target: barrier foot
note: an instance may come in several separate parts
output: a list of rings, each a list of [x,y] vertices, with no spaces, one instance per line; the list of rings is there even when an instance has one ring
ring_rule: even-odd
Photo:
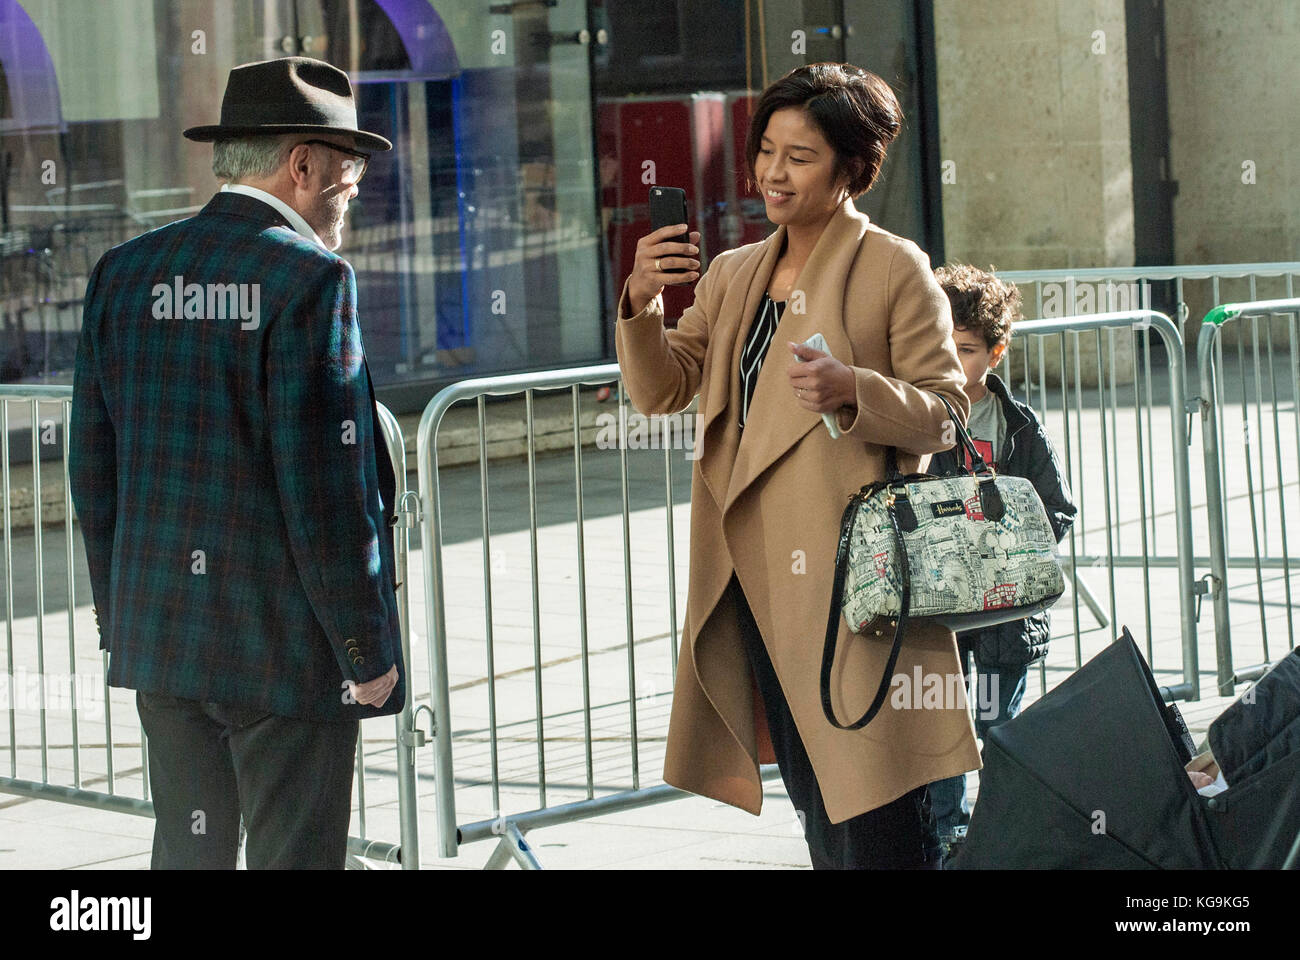
[[[512,858],[523,870],[539,870],[543,869],[532,848],[515,824],[509,823],[496,848],[484,866],[485,870],[503,870]]]
[[[1159,693],[1164,702],[1172,703],[1178,700],[1193,700],[1198,692],[1194,685],[1185,682],[1172,685],[1158,687]]]
[[[1075,580],[1077,580],[1079,597],[1088,608],[1096,620],[1099,628],[1107,628],[1110,624],[1109,617],[1082,576],[1075,571]]]
[[[1237,684],[1257,682],[1273,665],[1267,662],[1249,667],[1239,669],[1235,671],[1231,685],[1234,689],[1225,695],[1231,695],[1234,691]]]
[[[371,869],[370,865],[361,861],[379,861],[389,864],[403,864],[402,849],[400,845],[386,842],[353,837],[349,836],[347,843],[348,869]],[[352,862],[358,859],[359,867],[353,867]]]

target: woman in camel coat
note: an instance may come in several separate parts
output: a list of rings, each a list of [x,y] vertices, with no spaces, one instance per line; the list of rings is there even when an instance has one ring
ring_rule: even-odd
[[[837,730],[822,714],[818,679],[841,514],[851,493],[885,475],[885,450],[894,445],[904,474],[921,469],[931,454],[952,445],[940,394],[965,418],[968,412],[962,368],[952,345],[950,307],[919,247],[870,223],[852,202],[872,185],[902,118],[897,101],[884,80],[847,64],[815,64],[796,69],[766,90],[756,106],[747,146],[749,170],[778,229],[766,240],[719,254],[700,278],[696,233],[689,244],[666,242],[687,226],[669,226],[642,239],[617,310],[616,349],[629,397],[644,415],[678,413],[699,394],[702,423],[692,486],[689,594],[663,773],[666,782],[758,814],[762,806],[759,763],[772,747],[804,829],[814,867],[934,867],[941,857],[924,785],[981,765],[960,684],[947,679],[961,676],[953,633],[919,622],[909,627],[885,709],[861,731]],[[845,724],[863,713],[883,674],[890,639],[854,635],[842,619],[831,690],[837,715]],[[662,285],[697,281],[695,300],[673,331],[664,329]],[[798,345],[819,331],[825,337],[828,355]],[[832,440],[821,414],[834,413],[843,435]],[[949,697],[921,696],[937,675]]]

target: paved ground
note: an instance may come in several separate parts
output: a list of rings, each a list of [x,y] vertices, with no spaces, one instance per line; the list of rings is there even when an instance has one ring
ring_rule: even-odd
[[[572,448],[537,457],[536,551],[532,540],[527,462],[520,458],[489,461],[490,558],[484,559],[478,464],[445,468],[442,477],[443,555],[457,823],[464,824],[659,782],[676,646],[687,593],[690,466],[682,451],[628,451],[626,522],[623,463],[617,450],[583,450],[582,519],[579,525]],[[1118,408],[1116,436],[1107,439],[1111,491],[1109,523],[1100,454],[1102,432],[1095,406],[1076,418],[1071,400],[1071,460],[1084,507],[1074,544],[1080,572],[1103,612],[1130,626],[1163,684],[1182,679],[1176,570],[1157,559],[1172,555],[1175,541],[1168,408],[1151,412],[1157,443],[1138,484],[1136,418],[1132,408]],[[769,784],[760,818],[696,797],[538,830],[529,835],[543,864],[558,867],[663,868],[808,868],[808,857],[790,804],[778,780]],[[143,797],[141,736],[130,692],[112,690],[110,723],[90,706],[73,720],[70,711],[50,712],[43,728],[36,713],[0,711],[0,774],[108,791],[106,740],[113,742],[112,792]],[[0,794],[0,867],[147,867],[152,825],[149,819]],[[57,523],[44,529],[45,615],[38,622],[31,532],[13,537],[12,663],[35,671],[42,648],[45,672],[100,673],[81,545],[74,540],[76,653],[69,655],[65,530]],[[1241,568],[1229,577],[1238,664],[1262,660],[1265,628],[1273,658],[1288,650],[1290,602],[1278,571]],[[397,840],[394,722],[382,719],[365,724],[365,822],[354,813],[353,833],[381,840]],[[1115,633],[1080,603],[1076,634],[1075,599],[1069,591],[1057,607],[1051,655],[1030,677],[1029,703],[1111,640]],[[479,868],[491,852],[490,842],[465,845],[456,859],[438,858],[432,752],[425,746],[417,760],[424,867]],[[1198,629],[1202,700],[1182,706],[1197,739],[1227,702],[1214,691],[1214,631],[1208,602]],[[1278,428],[1283,442],[1281,499],[1270,459],[1267,496],[1269,553],[1280,555],[1283,527],[1277,508],[1300,512],[1294,447],[1285,448],[1292,420]],[[1234,446],[1227,454],[1234,552],[1250,551],[1249,501],[1244,492],[1245,453]],[[416,701],[428,703],[429,686],[424,602],[418,588],[410,605]],[[1197,555],[1207,553],[1199,437],[1193,436],[1191,489]],[[1141,494],[1149,506],[1146,551],[1154,566],[1109,566],[1092,558],[1110,550],[1120,556],[1142,554]],[[427,557],[415,533],[408,582],[419,587]],[[485,564],[493,578],[490,622],[483,598]],[[1047,418],[1059,446],[1065,445],[1059,410]],[[510,421],[510,407],[496,404],[488,417]],[[1291,556],[1300,555],[1300,536],[1288,530]],[[666,544],[671,514],[676,551]],[[402,423],[410,441],[416,428],[408,417]],[[580,530],[585,564],[577,563]],[[469,404],[457,416],[474,416]]]

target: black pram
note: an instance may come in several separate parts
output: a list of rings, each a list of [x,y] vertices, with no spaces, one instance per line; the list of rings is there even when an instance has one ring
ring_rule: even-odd
[[[1183,767],[1191,757],[1176,711],[1164,705],[1154,680],[1127,628],[1121,637],[1019,716],[988,731],[979,795],[964,844],[952,864],[953,869],[1226,868],[1275,868],[1295,865],[1300,847],[1300,648],[1288,655],[1213,722],[1209,730],[1209,745],[1229,787],[1211,798],[1199,795]]]

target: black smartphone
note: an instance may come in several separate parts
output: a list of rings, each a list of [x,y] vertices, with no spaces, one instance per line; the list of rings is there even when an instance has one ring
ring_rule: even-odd
[[[654,186],[649,190],[649,205],[652,232],[666,226],[688,222],[686,195],[682,188]],[[670,238],[667,242],[690,243],[689,232]],[[685,273],[690,271],[684,268],[675,268],[663,271],[669,273]]]

